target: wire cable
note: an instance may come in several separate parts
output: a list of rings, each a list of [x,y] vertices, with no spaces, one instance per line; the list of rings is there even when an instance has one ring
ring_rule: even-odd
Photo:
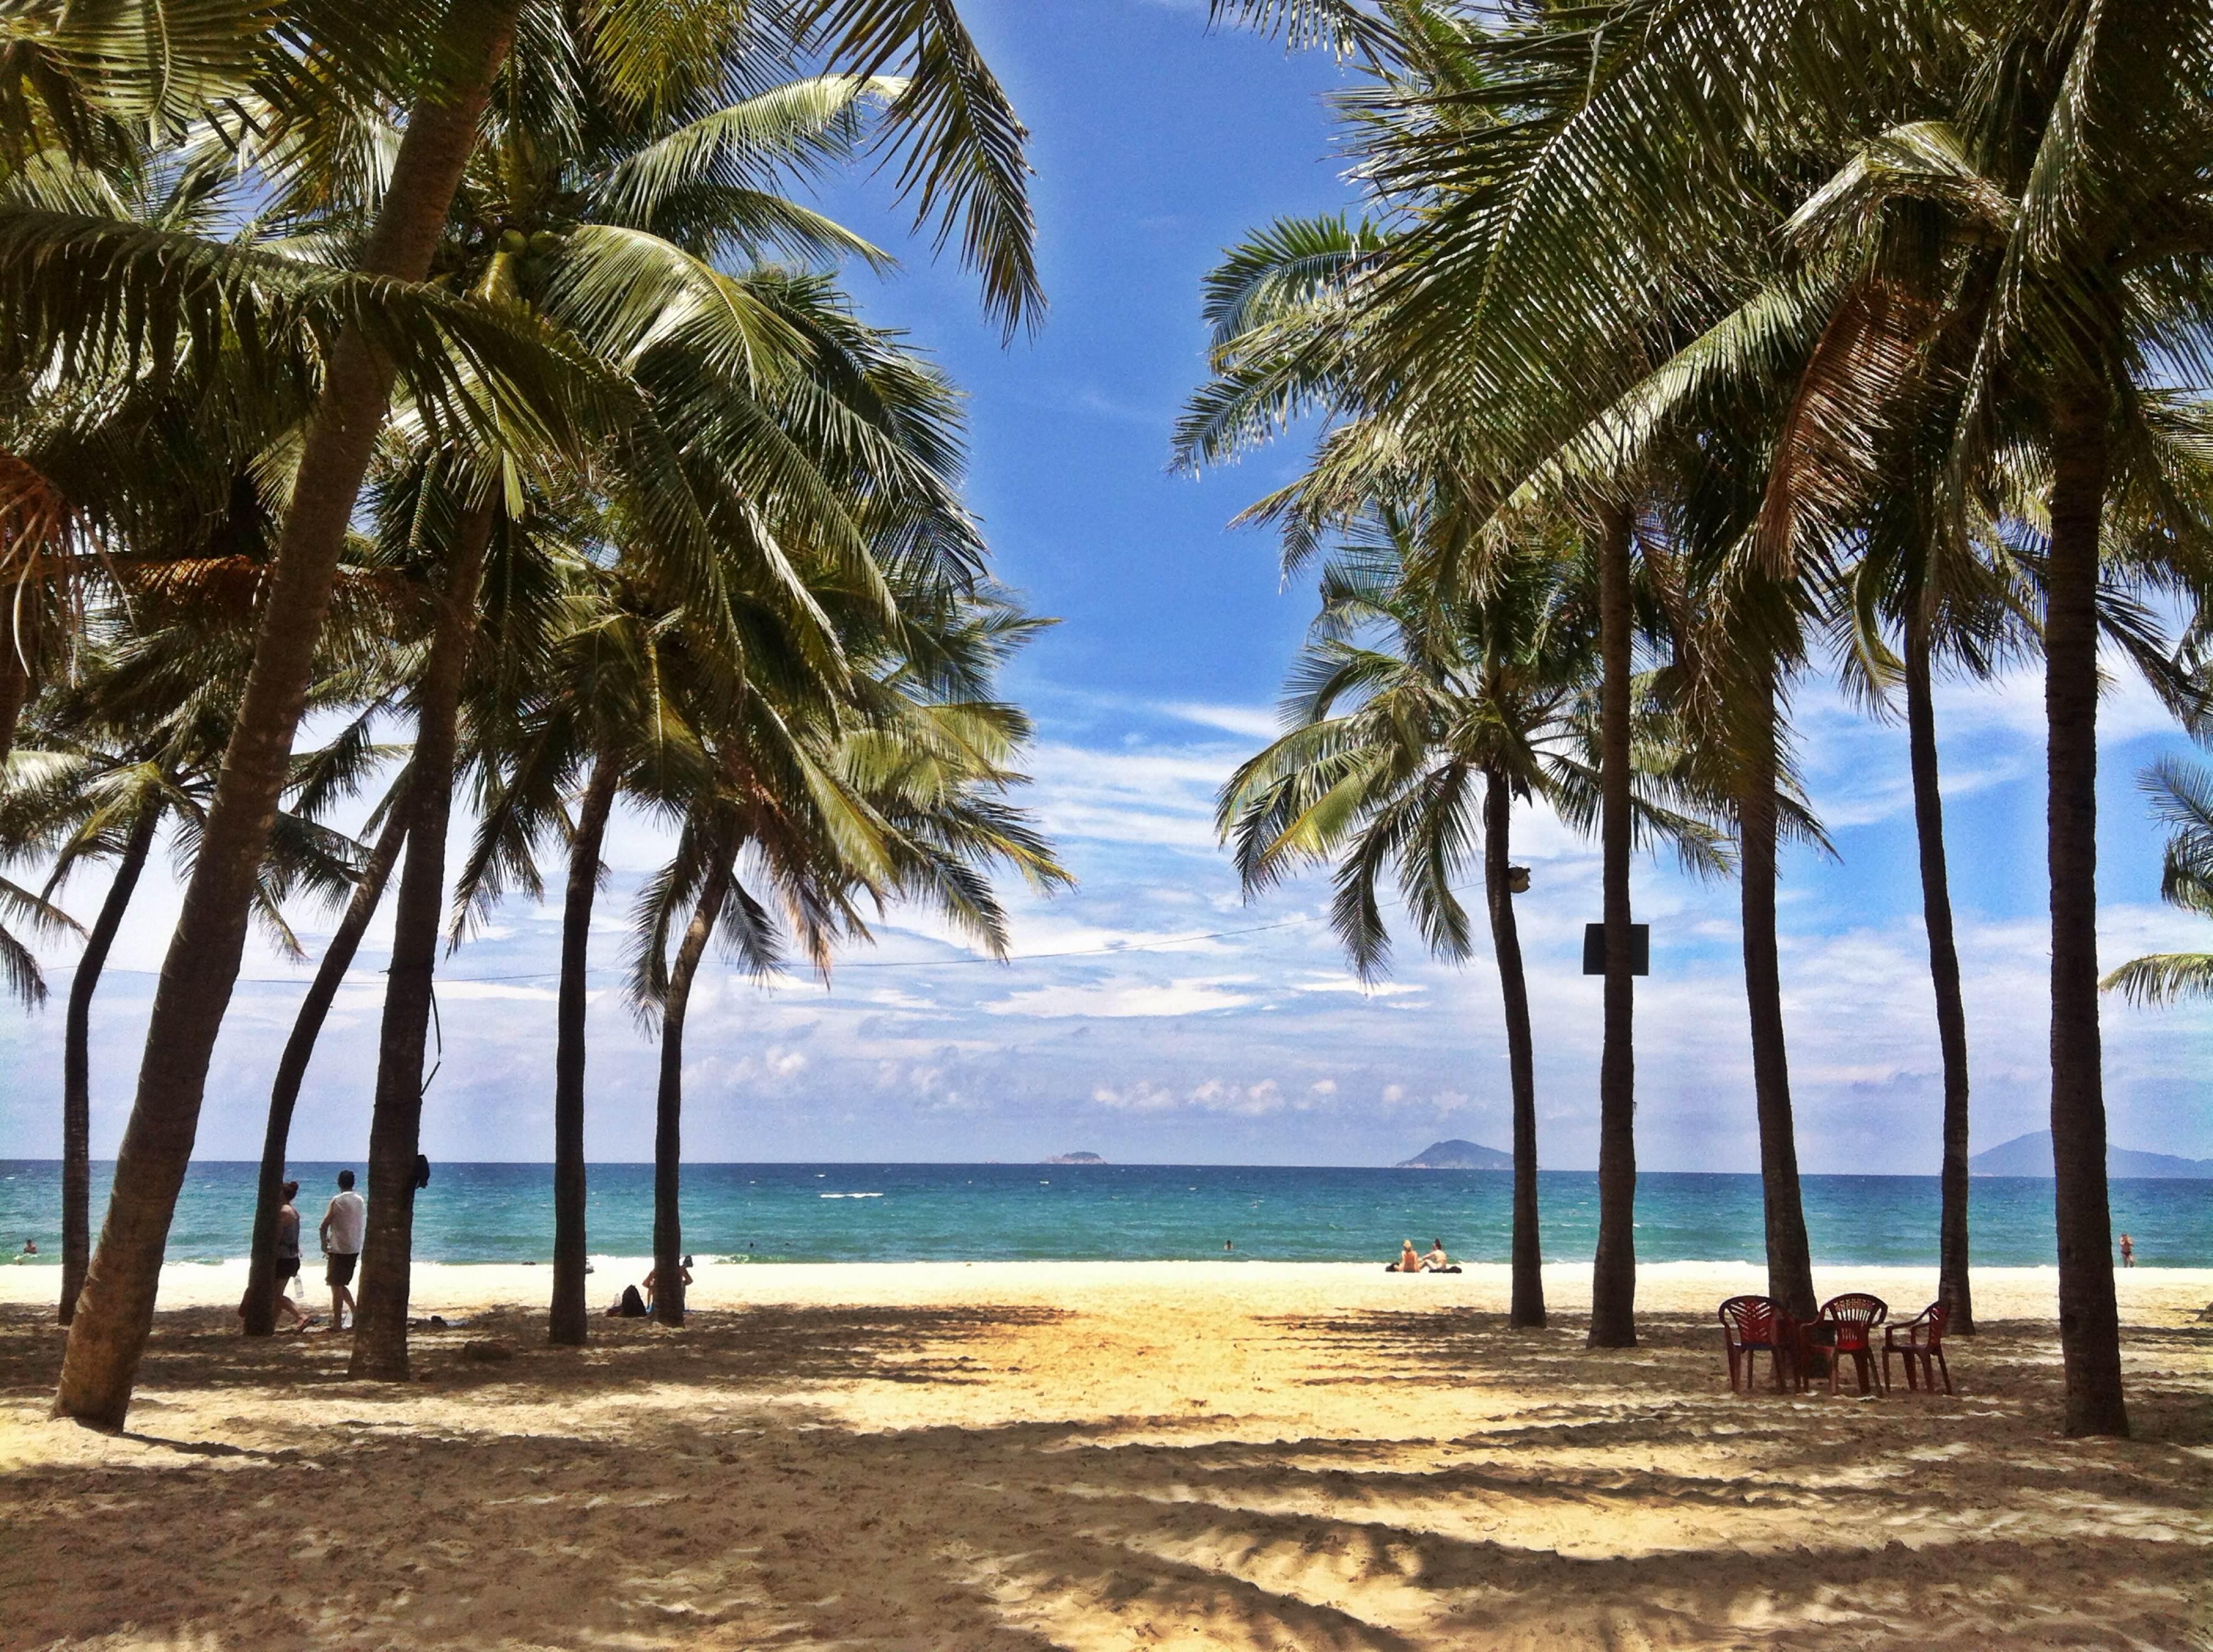
[[[1316,921],[1314,915],[1304,915],[1265,924],[1095,948],[1048,953],[1015,954],[1003,960],[984,955],[904,960],[863,960],[838,964],[836,971],[924,969],[978,966],[1012,966],[1022,963],[1149,952],[1304,925]],[[511,974],[470,976],[446,974],[437,978],[447,983],[509,984],[558,978],[558,966],[547,969]],[[238,984],[307,984],[313,976],[256,977],[241,975],[234,978]],[[103,973],[142,976],[159,975],[159,971],[109,966]],[[619,966],[600,966],[588,968],[588,975],[620,972]],[[58,974],[76,969],[76,963],[52,966],[48,974]]]

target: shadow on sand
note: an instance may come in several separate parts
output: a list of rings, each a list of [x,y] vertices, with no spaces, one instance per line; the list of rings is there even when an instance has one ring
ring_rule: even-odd
[[[1509,1401],[1423,1436],[1241,1426],[1238,1414],[1044,1417],[1010,1389],[985,1424],[930,1421],[932,1406],[975,1405],[1029,1344],[1070,1317],[1048,1309],[874,1309],[699,1314],[683,1332],[597,1321],[587,1351],[546,1348],[541,1317],[506,1313],[418,1340],[428,1382],[393,1387],[347,1381],[341,1339],[245,1342],[216,1314],[163,1314],[144,1372],[143,1431],[107,1442],[54,1423],[21,1428],[33,1448],[0,1484],[5,1645],[554,1647],[1143,1648],[1338,1649],[1972,1645],[2032,1632],[2044,1643],[2184,1645],[2204,1575],[2204,1380],[2213,1328],[2143,1333],[2131,1342],[2138,1441],[2068,1445],[2048,1431],[2057,1398],[2046,1326],[1996,1326],[1964,1358],[1974,1392],[1866,1402],[1723,1393],[1715,1338],[1694,1320],[1653,1319],[1634,1355],[1587,1353],[1577,1325],[1517,1335],[1490,1315],[1380,1313],[1266,1323],[1282,1375],[1351,1405],[1381,1392],[1496,1390]],[[0,1314],[0,1400],[20,1420],[52,1390],[60,1340],[40,1315]],[[459,1344],[493,1336],[514,1345],[512,1361],[472,1363]],[[857,1394],[907,1420],[877,1426]]]

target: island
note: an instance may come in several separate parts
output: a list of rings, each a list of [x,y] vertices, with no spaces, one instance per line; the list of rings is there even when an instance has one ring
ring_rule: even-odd
[[[1415,1169],[1510,1170],[1514,1167],[1511,1154],[1456,1138],[1435,1143],[1414,1157],[1399,1162],[1394,1167]]]
[[[1045,1165],[1103,1164],[1107,1161],[1100,1155],[1088,1150],[1052,1155],[1039,1161]]]
[[[2055,1172],[2051,1132],[2040,1131],[2021,1136],[1971,1157],[1968,1162],[1971,1175],[2051,1179]],[[2109,1145],[2107,1173],[2111,1180],[2213,1180],[2213,1159],[2193,1159]]]

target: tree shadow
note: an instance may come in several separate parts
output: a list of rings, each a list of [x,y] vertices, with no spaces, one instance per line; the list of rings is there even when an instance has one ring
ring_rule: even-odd
[[[694,1312],[679,1332],[636,1320],[594,1318],[589,1344],[581,1349],[550,1345],[543,1311],[494,1309],[440,1329],[412,1330],[409,1354],[415,1375],[445,1390],[488,1388],[526,1393],[534,1385],[558,1384],[564,1393],[582,1396],[706,1376],[737,1387],[871,1381],[944,1384],[972,1381],[975,1365],[960,1344],[1006,1326],[1044,1323],[1060,1315],[1053,1309],[899,1308]],[[162,1313],[139,1369],[140,1405],[172,1390],[202,1392],[280,1387],[290,1393],[342,1387],[351,1392],[405,1396],[409,1385],[361,1382],[347,1375],[351,1335],[244,1338],[233,1314],[213,1308]],[[58,1378],[64,1340],[49,1317],[26,1308],[0,1307],[0,1399],[45,1399]],[[470,1344],[500,1344],[508,1356],[488,1361],[471,1357]]]
[[[244,1342],[210,1319],[163,1315],[147,1369],[181,1423],[26,1467],[0,1480],[0,1584],[10,1647],[124,1636],[213,1648],[348,1643],[454,1649],[495,1645],[1039,1649],[1200,1645],[1257,1652],[1411,1652],[1417,1648],[1778,1647],[2037,1642],[2185,1645],[2207,1535],[2201,1463],[2171,1435],[2131,1442],[2064,1442],[2051,1433],[2057,1379],[2032,1356],[2049,1326],[1989,1333],[1961,1362],[1968,1393],[1867,1401],[1724,1393],[1716,1332],[1655,1316],[1631,1357],[1588,1354],[1576,1326],[1527,1336],[1488,1316],[1384,1313],[1272,1321],[1297,1380],[1364,1395],[1381,1383],[1496,1389],[1500,1404],[1420,1429],[1418,1408],[1283,1441],[1278,1418],[1043,1415],[1034,1391],[1008,1383],[981,1423],[911,1420],[963,1415],[1070,1316],[1048,1308],[777,1308],[698,1316],[682,1333],[609,1321],[584,1351],[544,1347],[542,1315],[513,1310],[418,1340],[427,1384],[352,1384],[323,1362]],[[0,1313],[0,1398],[44,1397],[59,1342]],[[2132,1354],[2179,1396],[2213,1343],[2189,1332]],[[462,1344],[507,1340],[514,1358],[479,1366]],[[872,1425],[871,1396],[898,1401],[900,1426]],[[186,1415],[233,1436],[195,1448]]]

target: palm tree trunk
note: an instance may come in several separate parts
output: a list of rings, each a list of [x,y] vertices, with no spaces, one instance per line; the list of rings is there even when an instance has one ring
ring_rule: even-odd
[[[405,791],[388,814],[303,1002],[282,1055],[273,1086],[257,1182],[257,1197],[243,1316],[245,1335],[273,1335],[277,1291],[275,1263],[276,1226],[289,1148],[289,1131],[302,1085],[326,1015],[378,906],[407,833],[409,808]]]
[[[1812,1319],[1817,1311],[1798,1172],[1781,993],[1776,913],[1778,847],[1775,688],[1771,674],[1764,673],[1757,688],[1744,790],[1738,807],[1741,861],[1742,951],[1747,994],[1762,1170],[1769,1296],[1801,1320]]]
[[[1634,1314],[1636,1289],[1633,1009],[1631,942],[1630,863],[1632,845],[1631,802],[1631,560],[1634,519],[1627,508],[1613,507],[1604,515],[1598,548],[1602,674],[1600,700],[1600,795],[1605,972],[1598,1182],[1600,1214],[1593,1277],[1593,1308],[1588,1341],[1592,1347],[1634,1347],[1637,1341]]]
[[[2098,1000],[2095,815],[2097,661],[2096,606],[2103,497],[2107,480],[2106,398],[2096,392],[2061,408],[2055,431],[2045,639],[2048,738],[2048,850],[2051,927],[2051,1115],[2054,1146],[2061,1338],[2066,1388],[2064,1429],[2067,1436],[2127,1436],[2113,1278]]]
[[[12,602],[0,598],[0,771],[4,771],[22,712],[30,698],[31,675],[18,649]]]
[[[549,1339],[557,1344],[582,1346],[588,1338],[588,1321],[585,1288],[587,1173],[583,1143],[586,996],[589,924],[600,867],[600,848],[619,782],[618,766],[604,756],[596,760],[579,804],[565,893],[558,1018],[555,1101],[554,1255]]]
[[[121,1428],[152,1319],[167,1233],[192,1149],[210,1061],[238,969],[255,879],[280,796],[339,557],[388,400],[392,368],[355,327],[342,329],[327,358],[323,388],[311,418],[256,637],[255,657],[152,1009],[134,1106],[120,1147],[109,1207],[64,1358],[56,1411],[98,1427]],[[425,277],[469,154],[494,73],[504,55],[521,0],[454,0],[432,60],[449,65],[455,78],[424,94],[412,110],[361,266],[371,272],[412,281]]]
[[[1503,1003],[1512,1100],[1514,1176],[1510,1326],[1542,1328],[1545,1324],[1537,1181],[1538,1166],[1533,1044],[1527,984],[1509,882],[1511,794],[1504,775],[1494,768],[1485,770],[1484,822],[1485,892]]]
[[[718,849],[672,967],[662,1017],[655,1150],[655,1319],[666,1326],[682,1326],[685,1313],[680,1214],[680,1124],[683,1037],[690,991],[729,887],[728,860]]]
[[[423,1066],[432,1006],[436,961],[445,898],[446,850],[456,763],[459,707],[476,636],[482,571],[494,524],[494,505],[489,501],[468,509],[460,520],[417,699],[418,719],[405,811],[409,819],[380,1037],[379,1064],[369,1148],[367,1207],[351,1376],[402,1381],[408,1378],[407,1314],[412,1280],[412,1222],[424,1087]]]
[[[1966,1021],[1949,896],[1933,702],[1930,622],[1916,604],[1908,610],[1905,638],[1905,685],[1910,754],[1924,911],[1943,1072],[1942,1148],[1940,1238],[1940,1298],[1950,1306],[1948,1334],[1974,1335],[1969,1267],[1969,1073]]]
[[[72,1322],[89,1259],[89,1019],[92,1000],[107,959],[150,851],[163,811],[158,804],[148,804],[134,824],[74,974],[68,1001],[65,1029],[62,1189],[62,1277],[58,1320],[65,1326]]]

